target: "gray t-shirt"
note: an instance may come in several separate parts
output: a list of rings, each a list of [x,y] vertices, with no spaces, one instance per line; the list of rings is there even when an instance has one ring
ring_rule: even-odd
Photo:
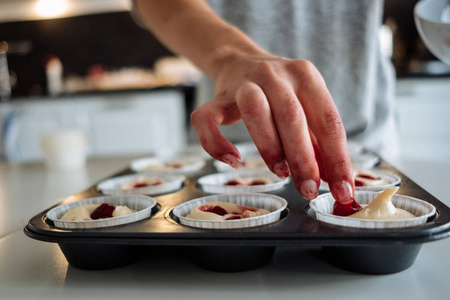
[[[366,148],[372,150],[387,158],[395,154],[397,150],[397,142],[394,106],[394,88],[395,78],[393,69],[389,59],[382,55],[379,38],[383,8],[383,0],[209,0],[210,5],[219,15],[245,32],[259,45],[267,51],[280,56],[311,61],[321,73],[342,117],[349,140],[362,144]],[[233,142],[248,141],[249,136],[242,121],[234,125],[221,127],[222,134]],[[205,77],[200,83],[197,100],[197,106],[214,98],[214,83]]]

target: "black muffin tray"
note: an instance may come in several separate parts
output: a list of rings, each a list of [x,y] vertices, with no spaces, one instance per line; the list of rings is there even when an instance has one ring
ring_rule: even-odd
[[[181,225],[172,212],[173,208],[186,201],[208,195],[202,192],[197,183],[198,177],[217,172],[210,160],[203,170],[188,176],[183,186],[179,191],[164,195],[154,196],[158,204],[154,207],[151,217],[134,223],[97,229],[64,229],[56,228],[51,220],[46,217],[47,209],[32,218],[24,229],[25,234],[31,238],[42,241],[57,243],[71,266],[83,269],[108,269],[123,266],[134,262],[144,255],[157,251],[171,252],[175,248],[180,249],[198,265],[206,269],[222,272],[233,272],[249,270],[260,267],[270,261],[277,247],[302,246],[309,247],[314,246],[321,247],[326,261],[340,268],[360,273],[383,274],[400,272],[413,265],[423,243],[438,240],[450,236],[450,208],[445,205],[393,167],[382,160],[376,170],[390,171],[400,176],[402,180],[398,193],[415,197],[427,201],[436,207],[437,214],[430,218],[426,224],[412,227],[392,229],[362,229],[331,225],[315,219],[314,213],[309,207],[309,202],[301,197],[292,182],[283,188],[271,193],[285,198],[288,204],[279,221],[271,224],[248,228],[219,230],[194,228]],[[58,205],[93,197],[100,196],[95,185],[83,191],[67,198]],[[132,173],[131,169],[125,169],[111,177]]]

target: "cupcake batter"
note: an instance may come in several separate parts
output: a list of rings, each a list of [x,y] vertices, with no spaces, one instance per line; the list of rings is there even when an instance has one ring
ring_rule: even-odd
[[[100,219],[97,217],[92,217],[93,213],[104,215],[104,210],[111,210],[111,213],[107,213],[108,217],[115,217],[127,215],[136,212],[126,206],[116,206],[105,203],[100,205],[94,204],[75,207],[66,212],[61,218],[61,220],[70,221],[87,221],[95,219]],[[99,207],[101,211],[99,213]],[[104,218],[106,217],[99,217]]]
[[[394,187],[385,190],[376,197],[370,204],[366,205],[362,205],[363,209],[355,213],[348,216],[348,217],[362,219],[390,220],[406,219],[415,218],[416,216],[409,212],[405,210],[396,207],[392,204],[391,199],[394,194],[398,191],[399,187]]]
[[[253,207],[245,206],[227,202],[208,202],[194,208],[186,217],[191,219],[208,220],[222,220],[220,221],[239,219],[255,217],[271,213],[270,211]]]

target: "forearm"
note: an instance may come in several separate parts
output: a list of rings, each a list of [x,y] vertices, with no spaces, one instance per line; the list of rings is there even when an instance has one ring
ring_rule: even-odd
[[[255,44],[251,39],[238,29],[218,17],[203,0],[154,0],[150,1],[142,0],[136,0],[136,5],[142,20],[157,38],[167,47],[172,51],[188,58],[208,75],[214,79],[217,75],[222,65],[226,63],[227,59],[239,55],[265,55],[267,53]]]

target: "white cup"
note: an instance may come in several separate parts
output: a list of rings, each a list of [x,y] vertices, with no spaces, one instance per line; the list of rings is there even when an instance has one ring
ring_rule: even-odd
[[[44,154],[47,167],[51,169],[72,169],[72,170],[84,168],[86,161],[86,150],[87,146],[86,137],[83,131],[75,129],[63,129],[41,134],[41,146]]]

